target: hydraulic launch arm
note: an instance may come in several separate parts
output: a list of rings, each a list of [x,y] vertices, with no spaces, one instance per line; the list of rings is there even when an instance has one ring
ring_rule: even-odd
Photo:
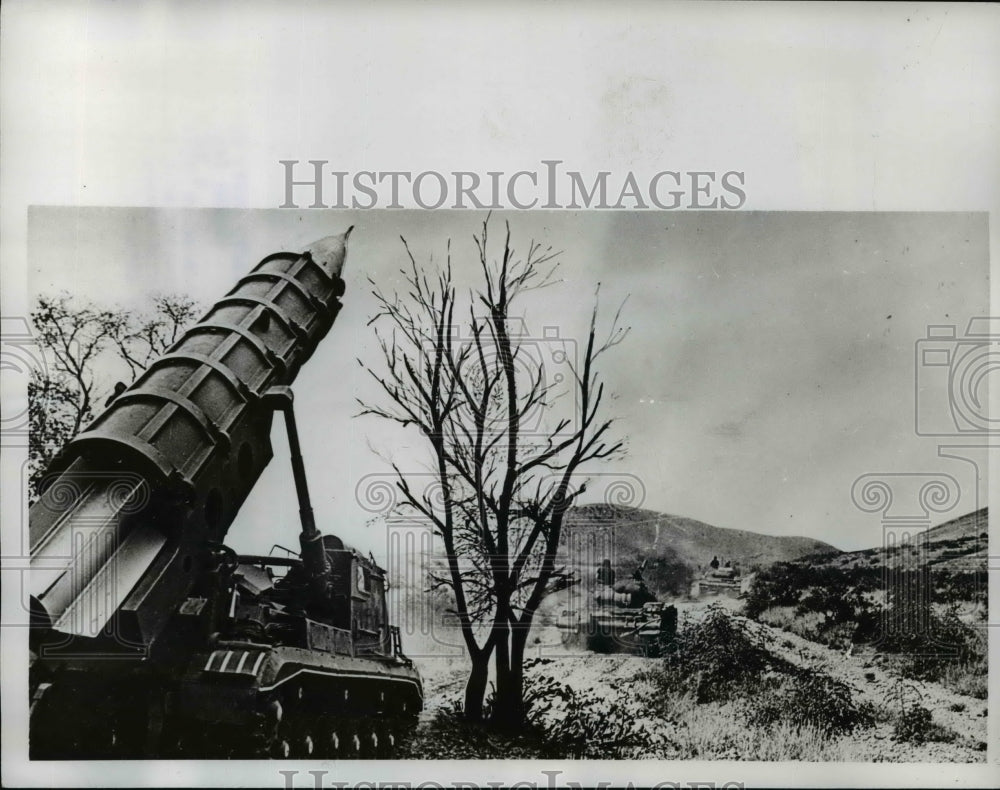
[[[272,387],[264,396],[263,404],[284,413],[290,451],[290,457],[298,502],[302,530],[299,537],[301,549],[301,558],[309,580],[310,587],[322,600],[327,597],[330,584],[330,565],[322,540],[323,536],[316,526],[310,499],[304,464],[301,452],[294,412],[292,390],[288,387]]]

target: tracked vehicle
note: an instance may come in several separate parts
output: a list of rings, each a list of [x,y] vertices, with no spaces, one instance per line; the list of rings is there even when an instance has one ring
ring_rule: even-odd
[[[738,566],[728,566],[724,567],[709,567],[700,578],[695,579],[692,583],[690,594],[692,598],[715,596],[737,598],[745,595],[749,590],[755,574],[742,574]]]
[[[556,623],[565,646],[600,653],[626,653],[656,657],[677,633],[677,611],[675,606],[658,601],[643,581],[640,568],[630,581],[615,583],[615,573],[606,559],[597,574],[597,583],[585,606],[563,610]]]
[[[264,259],[129,387],[123,388],[97,420],[68,444],[49,470],[46,490],[30,510],[31,710],[29,738],[31,759],[80,759],[160,757],[389,757],[422,708],[422,682],[387,617],[385,571],[333,535],[323,535],[314,523],[289,386],[335,321],[344,289],[342,272],[349,232],[314,243],[305,253],[278,253]],[[239,556],[222,542],[244,501],[272,457],[270,433],[275,410],[284,413],[301,522],[299,556]]]

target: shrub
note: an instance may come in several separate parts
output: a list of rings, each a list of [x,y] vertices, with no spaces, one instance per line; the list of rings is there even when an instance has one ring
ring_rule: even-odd
[[[821,632],[818,641],[828,645],[834,649],[845,650],[849,648],[854,642],[853,638],[856,628],[854,624],[847,622],[830,625]]]
[[[411,737],[404,739],[400,746],[400,757],[414,759],[540,759],[543,755],[542,742],[533,731],[527,730],[514,734],[493,731],[485,722],[471,722],[463,715],[461,701],[455,697],[434,713],[433,717]]]
[[[809,584],[804,565],[790,562],[779,562],[759,572],[754,578],[744,604],[744,611],[748,617],[755,618],[766,609],[775,606],[793,606],[798,604],[801,592]]]
[[[700,703],[728,698],[742,687],[760,678],[762,674],[770,670],[785,670],[788,665],[767,650],[762,638],[751,634],[744,623],[732,617],[720,605],[713,605],[701,621],[689,624],[682,628],[664,656],[660,681],[666,688],[691,690]]]
[[[955,740],[956,734],[933,721],[932,712],[920,704],[912,704],[898,719],[893,730],[893,738],[898,741],[913,743],[919,745],[929,741],[951,742]]]
[[[588,759],[620,759],[648,753],[654,748],[652,733],[636,726],[644,700],[632,700],[629,706],[603,696],[594,689],[579,691],[548,674],[526,672],[524,692],[525,713],[529,729],[535,733],[542,744],[542,757]],[[549,663],[550,659],[525,660],[525,670]]]
[[[867,705],[855,703],[851,689],[847,685],[813,669],[798,669],[788,681],[768,690],[754,699],[750,712],[750,723],[760,726],[771,727],[782,722],[798,727],[811,727],[828,736],[853,732],[856,728],[871,726],[874,722],[873,710]]]
[[[881,650],[902,655],[900,671],[906,677],[925,681],[946,682],[950,685],[965,682],[969,679],[986,675],[987,667],[985,639],[977,630],[963,623],[952,608],[942,617],[929,608],[895,601],[886,612],[888,621],[895,626],[876,641]]]
[[[744,613],[749,617],[757,619],[770,609],[781,607],[794,607],[798,616],[819,616],[822,622],[811,635],[801,634],[817,641],[829,642],[827,631],[839,624],[853,624],[872,609],[866,594],[880,587],[882,580],[882,568],[859,565],[847,567],[814,566],[804,562],[777,563],[762,571],[756,576],[744,604]],[[844,641],[840,632],[834,639],[839,643]],[[850,628],[842,628],[841,632],[846,633]]]

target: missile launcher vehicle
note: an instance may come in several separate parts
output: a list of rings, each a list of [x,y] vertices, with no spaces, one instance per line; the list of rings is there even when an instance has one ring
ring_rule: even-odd
[[[323,535],[314,522],[289,385],[332,326],[340,308],[348,231],[297,253],[282,252],[266,257],[129,387],[120,387],[107,409],[65,447],[47,472],[45,490],[30,511],[30,753],[31,759],[343,757],[390,757],[422,708],[422,684],[417,670],[403,652],[398,629],[388,622],[385,571],[332,534]],[[275,411],[284,414],[301,523],[299,556],[241,556],[224,544],[228,530],[272,456],[270,433]]]

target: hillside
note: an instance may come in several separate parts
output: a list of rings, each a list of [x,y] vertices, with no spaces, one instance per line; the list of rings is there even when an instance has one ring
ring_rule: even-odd
[[[692,577],[715,556],[739,564],[744,571],[766,566],[779,561],[791,561],[807,555],[839,552],[835,547],[814,539],[795,536],[771,536],[743,530],[718,527],[694,519],[635,508],[602,504],[576,506],[568,512],[563,533],[563,561],[583,572],[597,565],[608,556],[622,573],[627,573],[643,560],[647,561],[645,577],[658,592],[684,592]]]
[[[927,530],[926,537],[929,553],[929,562],[932,567],[952,570],[969,569],[977,569],[985,573],[988,560],[988,509],[984,508]]]
[[[924,542],[926,564],[931,568],[937,570],[945,569],[953,571],[970,570],[985,570],[987,560],[988,508],[983,508],[931,528],[920,534]],[[843,569],[868,566],[877,568],[889,561],[890,565],[901,556],[897,551],[889,555],[883,545],[861,550],[820,555],[810,558],[814,567],[835,567]],[[916,549],[912,547],[903,550],[912,558]]]
[[[988,526],[988,508],[983,509],[965,515],[931,528],[926,532],[928,541],[935,542],[978,535],[985,539]]]
[[[743,613],[768,626],[784,629],[808,640],[850,652],[858,650],[907,679],[940,684],[956,693],[986,699],[988,595],[987,574],[987,512],[984,508],[917,534],[903,543],[773,565],[757,574],[743,604]]]

